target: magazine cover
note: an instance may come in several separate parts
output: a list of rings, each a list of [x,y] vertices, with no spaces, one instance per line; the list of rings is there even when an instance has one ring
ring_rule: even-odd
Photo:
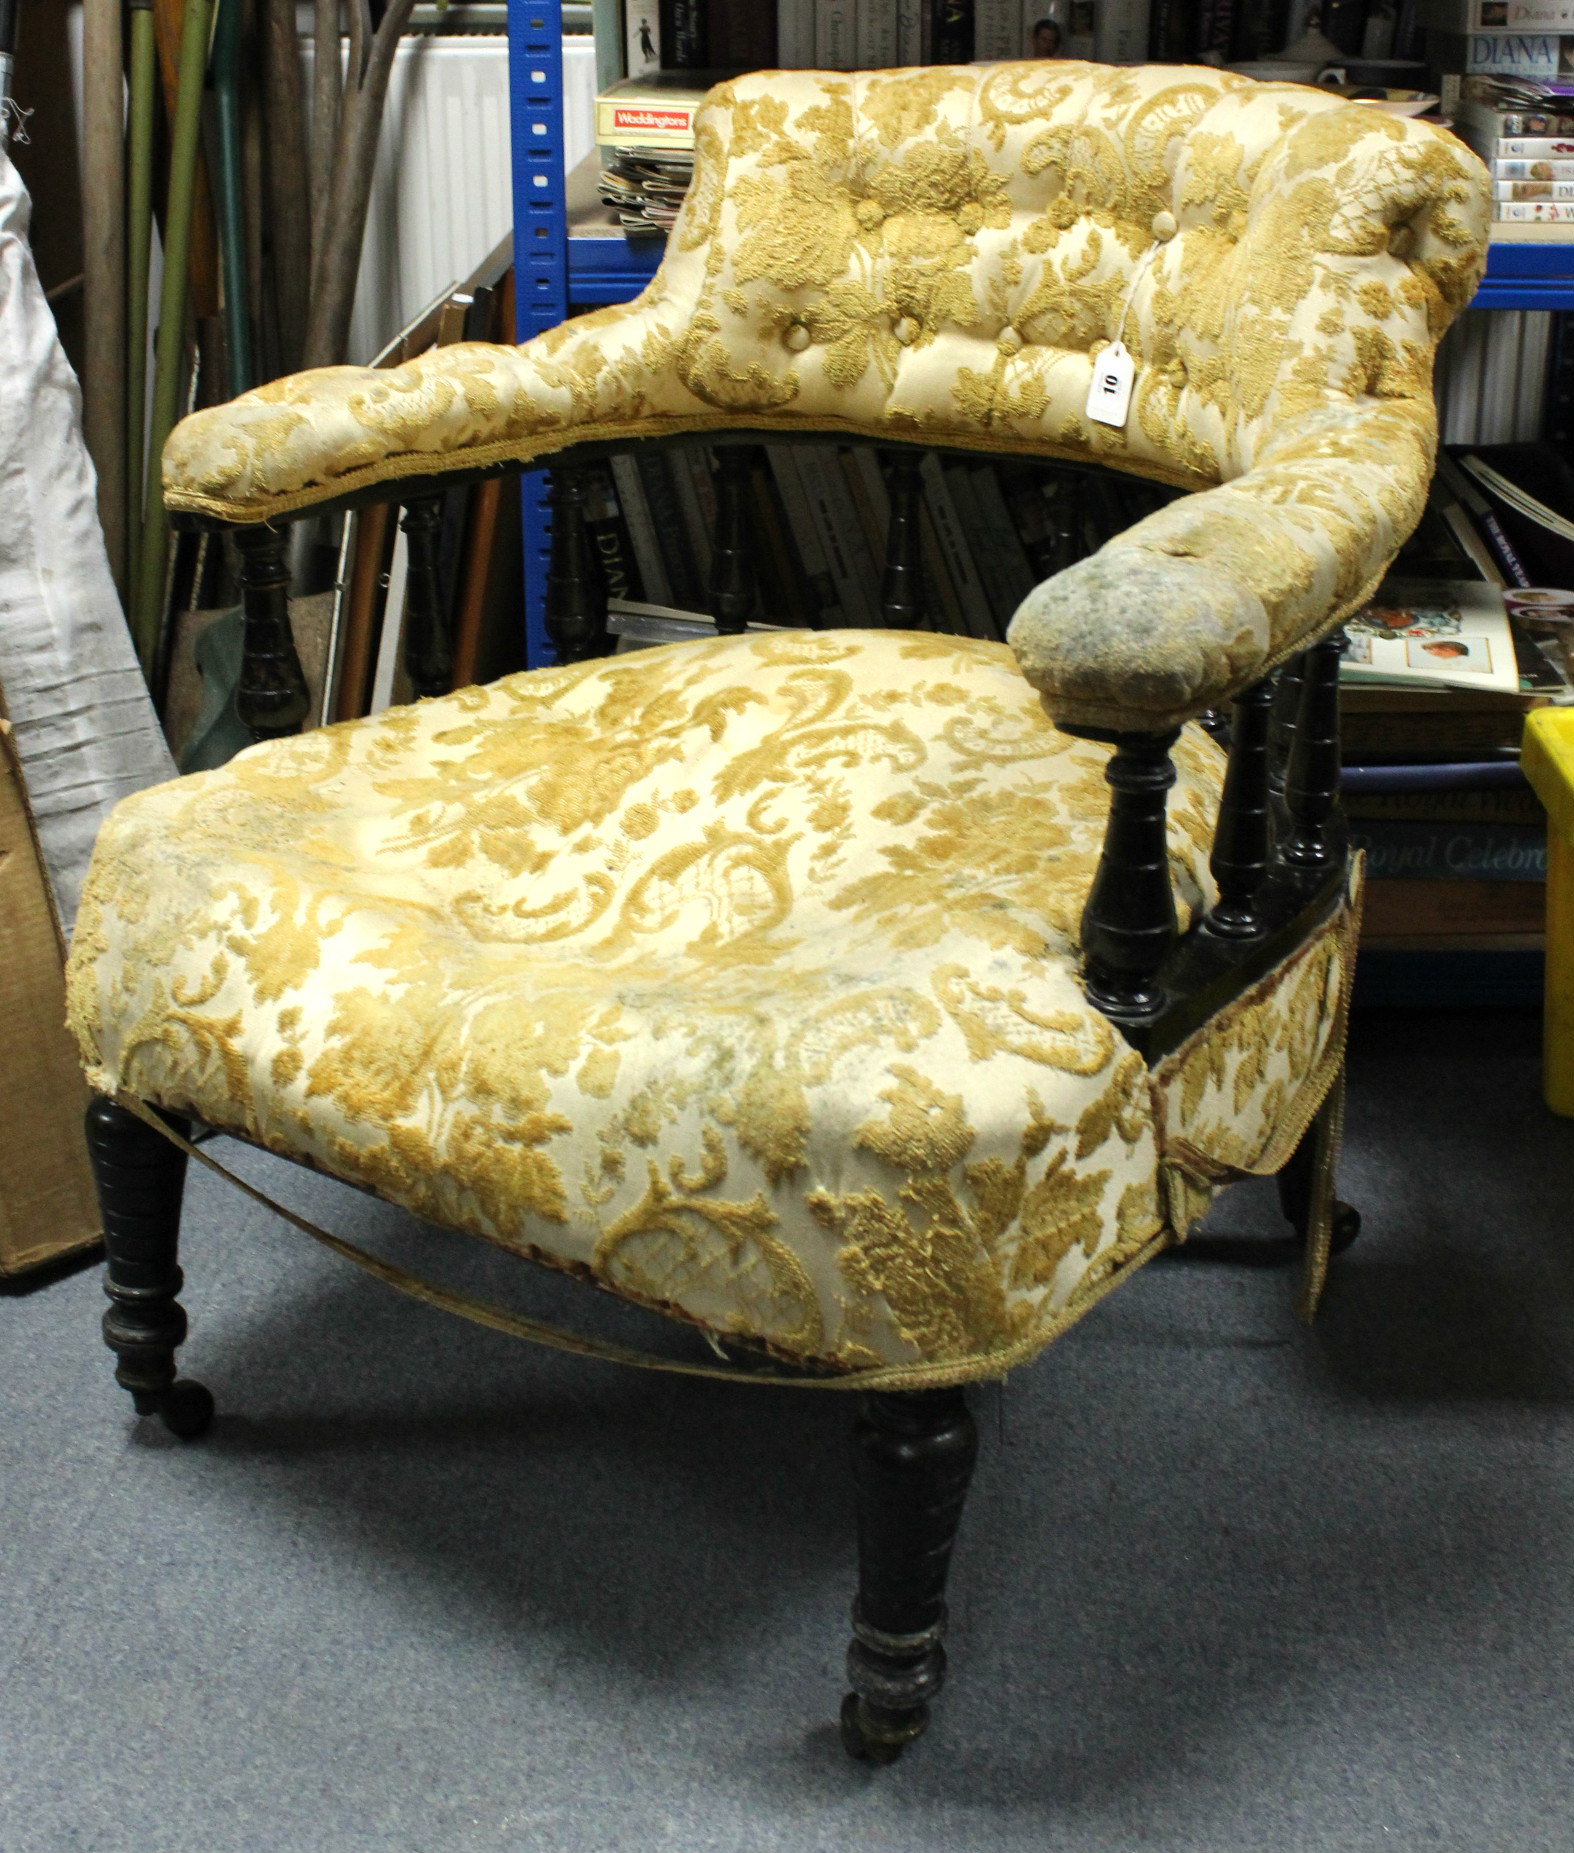
[[[1341,664],[1341,680],[1348,685],[1422,689],[1453,689],[1518,694],[1520,678],[1502,593],[1488,583],[1459,581],[1419,582],[1389,581],[1381,589],[1379,597],[1345,622],[1347,643]]]

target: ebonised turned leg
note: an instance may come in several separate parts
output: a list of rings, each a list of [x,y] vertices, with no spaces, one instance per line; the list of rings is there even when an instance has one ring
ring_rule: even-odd
[[[551,540],[544,615],[546,628],[562,664],[580,662],[600,655],[606,647],[607,594],[600,564],[592,546],[585,519],[584,486],[580,470],[561,465],[551,470]]]
[[[240,528],[234,533],[239,554],[244,627],[242,668],[236,692],[236,713],[255,742],[298,733],[310,709],[310,699],[291,630],[287,600],[289,577],[287,557],[288,529],[259,525]]]
[[[1309,1232],[1318,1144],[1326,1117],[1333,1109],[1332,1092],[1301,1138],[1290,1158],[1277,1174],[1276,1180],[1282,1213],[1291,1224],[1299,1241],[1305,1243]],[[1335,1197],[1330,1224],[1330,1253],[1338,1254],[1350,1247],[1361,1233],[1360,1213],[1350,1204]]]
[[[756,602],[756,584],[747,526],[746,501],[749,485],[749,462],[747,453],[737,446],[719,449],[715,483],[717,510],[707,593],[709,610],[719,635],[743,635]]]
[[[413,692],[421,699],[448,694],[452,678],[452,659],[439,561],[444,505],[443,496],[427,496],[407,502],[401,526],[407,540],[405,664]]]
[[[203,1386],[191,1380],[176,1381],[175,1351],[185,1339],[188,1321],[177,1297],[183,1279],[177,1256],[186,1155],[133,1114],[109,1100],[96,1097],[87,1110],[85,1128],[103,1222],[107,1260],[105,1291],[112,1304],[102,1320],[104,1341],[117,1355],[116,1380],[131,1393],[138,1415],[159,1414],[172,1432],[187,1439],[201,1434],[212,1420],[213,1398]],[[187,1123],[171,1114],[169,1123],[184,1134]]]
[[[889,487],[890,505],[881,615],[884,626],[896,629],[913,629],[923,626],[925,613],[925,590],[923,582],[921,540],[921,508],[922,486],[919,455],[908,450],[891,454]]]
[[[944,1683],[945,1588],[951,1553],[976,1457],[977,1431],[961,1388],[874,1394],[866,1398],[853,1431],[853,1451],[860,1573],[847,1666],[851,1691],[844,1700],[841,1719],[844,1744],[853,1756],[889,1763],[928,1726],[929,1705]]]

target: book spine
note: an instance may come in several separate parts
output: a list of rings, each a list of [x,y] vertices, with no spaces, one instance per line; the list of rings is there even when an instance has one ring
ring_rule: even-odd
[[[898,29],[897,0],[855,0],[855,32],[856,68],[867,70],[888,68],[898,64],[897,45]]]
[[[922,30],[923,0],[897,0],[897,38],[896,61],[899,66],[914,66],[923,62],[923,34]]]
[[[673,604],[677,609],[703,614],[702,589],[687,547],[684,517],[665,454],[643,449],[635,454],[658,547],[665,565]]]
[[[1045,506],[1037,481],[1028,470],[1002,467],[998,479],[1014,530],[1025,554],[1035,583],[1051,577],[1057,569],[1053,542],[1046,518]]]
[[[585,520],[602,572],[607,595],[612,598],[643,600],[644,589],[633,548],[630,532],[623,517],[610,470],[603,464],[586,470]]]
[[[1574,224],[1574,204],[1562,204],[1545,199],[1525,200],[1507,200],[1497,199],[1494,203],[1493,218],[1501,222],[1525,223]]]
[[[1548,142],[1546,146],[1562,148],[1565,152],[1564,157],[1516,158],[1500,156],[1493,158],[1491,171],[1495,180],[1531,180],[1574,181],[1574,142]]]
[[[862,552],[862,540],[849,499],[835,450],[826,446],[796,446],[795,455],[803,487],[837,591],[837,598],[849,625],[868,628],[877,622],[877,611],[867,597],[857,565]]]
[[[1493,181],[1493,199],[1500,202],[1574,202],[1574,178],[1559,180],[1536,178],[1532,179],[1502,179]],[[1567,215],[1557,214],[1560,218]]]
[[[704,69],[708,61],[705,0],[660,0],[659,11],[661,31],[661,63],[663,69]]]
[[[1320,21],[1323,32],[1347,56],[1359,56],[1365,17],[1365,0],[1323,0]]]
[[[1417,0],[1415,12],[1418,23],[1428,30],[1457,33],[1511,29],[1517,31],[1574,31],[1574,0]]]
[[[920,502],[920,534],[924,582],[924,603],[927,628],[950,635],[967,636],[971,633],[947,565],[945,555],[927,501]]]
[[[980,515],[982,554],[992,562],[1000,587],[1000,602],[1007,624],[1036,582],[1031,565],[1019,539],[994,466],[985,464],[971,466],[970,473],[975,501]]]
[[[887,528],[877,516],[862,473],[861,460],[867,453],[860,446],[838,449],[836,459],[850,500],[849,505],[862,543],[855,548],[855,563],[875,622],[883,622],[883,585]]]
[[[854,68],[856,51],[856,31],[855,0],[816,0],[814,24],[817,68],[829,70],[850,70]]]
[[[1146,59],[1149,33],[1149,0],[1100,0],[1095,17],[1095,54],[1099,62],[1109,64],[1138,64]]]
[[[696,449],[668,452],[678,500],[683,513],[684,528],[702,586],[708,586],[710,573],[715,516],[714,490],[702,452]]]
[[[931,43],[928,61],[939,65],[969,63],[973,55],[973,0],[931,0]]]
[[[624,0],[625,76],[639,77],[660,68],[660,8],[649,0]]]
[[[819,608],[794,546],[781,499],[774,486],[773,474],[761,449],[749,453],[750,511],[758,555],[764,560],[766,571],[756,576],[760,611],[766,620],[795,628],[815,627]]]
[[[982,586],[979,580],[962,526],[938,459],[933,453],[926,453],[920,466],[925,496],[969,633],[978,638],[992,640],[998,636]]]
[[[1003,638],[1005,626],[1014,608],[1007,605],[992,570],[993,563],[986,558],[989,548],[970,473],[964,465],[953,463],[942,467],[941,475],[956,515],[958,530],[969,539],[969,553],[989,617],[989,634],[991,638]]]
[[[1352,796],[1344,806],[1351,819],[1412,823],[1441,824],[1451,826],[1495,824],[1545,831],[1545,814],[1533,791],[1526,784],[1518,788],[1410,790],[1378,791]]]
[[[1229,57],[1235,26],[1235,0],[1199,0],[1194,37],[1193,56],[1208,61],[1215,53],[1221,62]]]
[[[888,489],[876,453],[866,446],[858,446],[849,451],[862,486],[863,493],[876,536],[872,552],[880,564],[882,579],[886,557],[891,513]]]
[[[1489,822],[1456,824],[1377,819],[1363,819],[1350,825],[1350,843],[1366,850],[1368,878],[1545,882],[1547,849],[1545,829]]]
[[[817,67],[815,32],[815,0],[777,0],[777,56],[781,67],[787,69],[812,69]]]
[[[671,607],[673,601],[672,589],[661,554],[639,470],[631,454],[613,456],[611,467],[620,508],[628,527],[634,555],[646,596],[653,603]]]
[[[847,621],[839,600],[835,579],[799,473],[793,446],[771,445],[765,448],[792,540],[795,545],[817,612],[815,628],[842,627]]]
[[[974,0],[974,62],[1001,62],[1020,57],[1018,46],[1021,23],[1021,0]]]
[[[1064,35],[1061,56],[1068,59],[1089,60],[1095,57],[1097,14],[1105,0],[1071,0],[1061,25]]]
[[[1466,34],[1432,33],[1427,33],[1428,61],[1437,71],[1465,76],[1488,75],[1506,78],[1531,78],[1552,82],[1574,67],[1574,37],[1563,38],[1556,34],[1509,32],[1474,32]]]
[[[750,71],[776,67],[778,63],[776,14],[769,0],[762,4],[744,4],[739,0],[710,0],[708,15],[708,60],[711,68]]]

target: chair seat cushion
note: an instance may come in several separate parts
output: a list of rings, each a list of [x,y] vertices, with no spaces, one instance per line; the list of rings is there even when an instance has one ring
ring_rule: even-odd
[[[686,644],[528,674],[247,751],[228,765],[128,798],[101,833],[76,931],[69,976],[72,1019],[93,1084],[182,1109],[374,1190],[424,1216],[575,1271],[633,1299],[831,1366],[944,1363],[972,1370],[1025,1355],[1163,1228],[1155,1095],[1144,1062],[1085,1000],[1078,979],[1077,923],[1103,837],[1108,749],[1055,732],[1005,647],[917,633],[772,633]],[[1206,861],[1223,757],[1192,729],[1177,745],[1169,856],[1182,925],[1208,894]]]

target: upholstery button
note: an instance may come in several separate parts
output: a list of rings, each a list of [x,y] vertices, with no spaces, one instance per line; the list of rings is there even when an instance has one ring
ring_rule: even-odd
[[[1025,344],[1022,336],[1012,325],[1007,325],[1000,332],[997,338],[997,347],[1003,353],[1009,356],[1019,353]]]
[[[783,336],[784,342],[788,349],[795,352],[802,352],[811,345],[812,336],[807,326],[800,322],[794,322],[788,326]]]
[[[903,315],[894,325],[893,332],[896,340],[904,347],[912,344],[918,337],[921,332],[921,325],[913,318]]]
[[[1162,209],[1153,216],[1151,224],[1152,235],[1157,241],[1166,242],[1177,233],[1177,222],[1173,214],[1166,209]]]
[[[882,223],[885,215],[883,207],[875,200],[867,198],[859,201],[855,209],[855,215],[860,224],[870,229]]]
[[[1405,256],[1412,250],[1414,241],[1414,229],[1409,223],[1401,222],[1389,228],[1387,243],[1389,252],[1396,256]]]

